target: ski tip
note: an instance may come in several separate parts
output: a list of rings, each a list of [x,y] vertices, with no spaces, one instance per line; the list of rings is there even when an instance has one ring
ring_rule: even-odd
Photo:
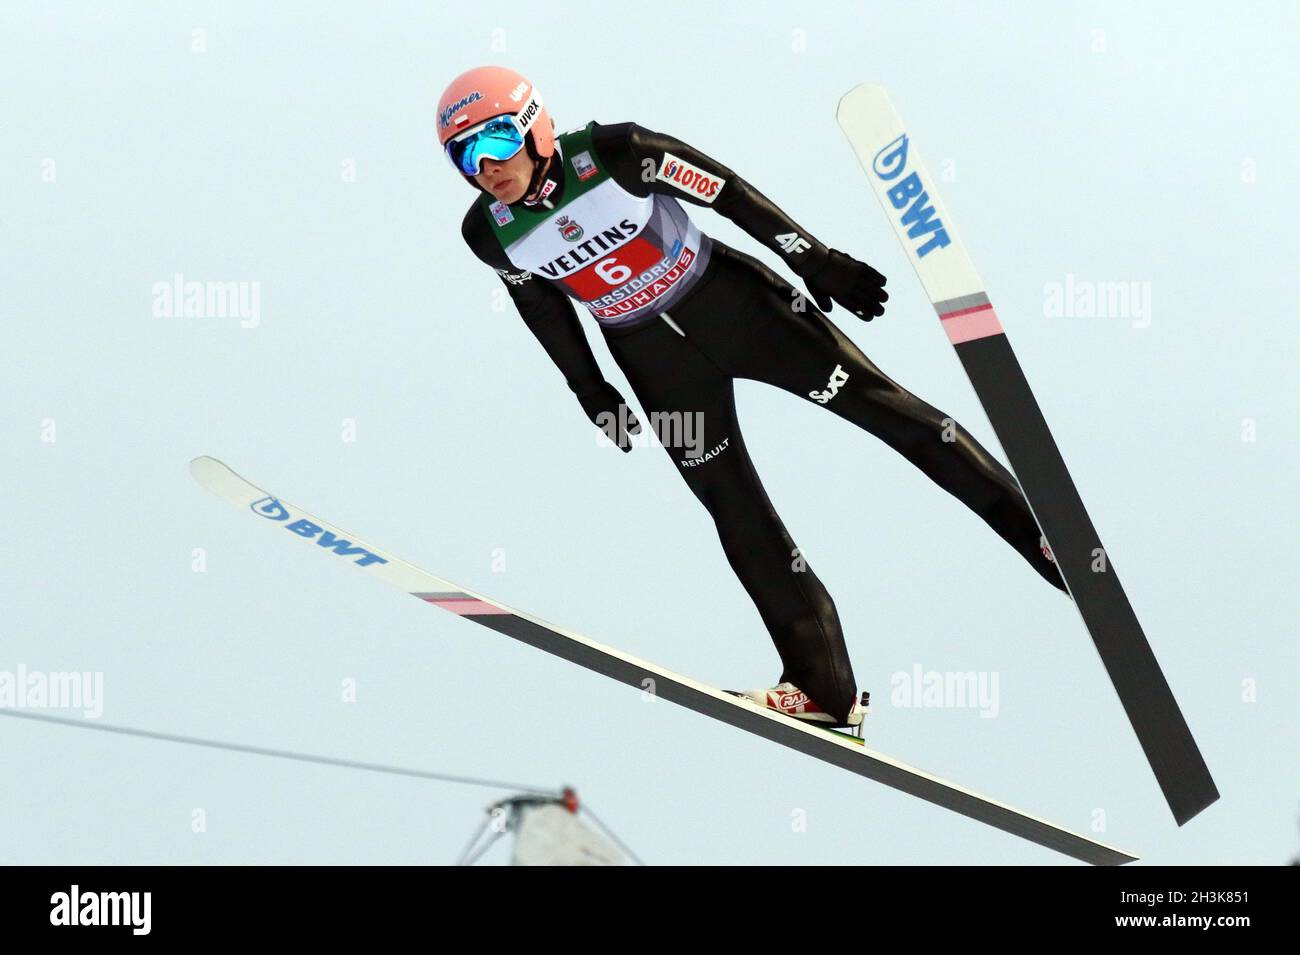
[[[848,111],[860,109],[882,100],[888,103],[888,94],[883,86],[870,83],[862,83],[852,88],[842,95],[837,105],[836,114],[837,118],[842,120]]]
[[[190,471],[193,478],[199,485],[222,499],[239,504],[247,504],[260,499],[274,497],[266,491],[246,480],[218,459],[208,456],[200,456],[190,460]]]
[[[200,484],[209,488],[215,488],[237,477],[231,469],[218,459],[204,455],[192,459],[189,463],[189,469],[192,477]]]
[[[204,474],[210,472],[214,467],[219,468],[225,467],[215,458],[206,455],[202,455],[192,459],[189,463],[189,469],[192,476],[201,479]]]

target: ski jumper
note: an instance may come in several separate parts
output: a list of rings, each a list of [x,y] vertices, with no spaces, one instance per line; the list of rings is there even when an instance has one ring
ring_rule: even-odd
[[[886,376],[805,296],[760,262],[701,233],[680,203],[711,207],[782,258],[796,275],[814,275],[831,252],[733,171],[679,140],[629,123],[605,126],[594,122],[558,137],[538,202],[505,204],[484,193],[463,218],[462,236],[479,259],[496,269],[520,314],[580,398],[607,387],[569,298],[590,310],[648,417],[677,427],[688,418],[703,429],[689,440],[655,430],[685,481],[713,519],[724,553],[771,635],[784,668],[780,680],[792,682],[839,720],[847,714],[857,691],[837,612],[829,593],[801,556],[767,495],[748,455],[736,417],[733,384],[737,377],[765,382],[825,407],[884,441],[971,509],[1048,580],[1063,589],[1054,565],[1041,553],[1039,529],[1012,474],[956,423]]]

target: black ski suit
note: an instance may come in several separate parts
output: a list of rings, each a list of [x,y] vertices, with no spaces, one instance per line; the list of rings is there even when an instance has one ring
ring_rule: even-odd
[[[886,442],[979,516],[1049,581],[1064,590],[1054,565],[1040,553],[1038,528],[1013,475],[956,423],[885,375],[805,296],[756,259],[671,221],[678,200],[711,207],[778,254],[812,287],[833,253],[733,172],[679,140],[630,124],[589,126],[586,139],[559,142],[570,155],[555,155],[543,181],[550,183],[545,203],[507,207],[481,196],[464,218],[463,236],[478,258],[497,269],[526,324],[542,343],[593,421],[601,411],[617,415],[621,398],[605,381],[567,298],[583,300],[598,318],[608,346],[681,474],[713,519],[727,559],[755,604],[782,660],[781,680],[793,682],[836,719],[844,720],[858,692],[835,605],[824,586],[803,559],[767,496],[748,455],[736,416],[732,382],[738,378],[762,381],[819,404]],[[576,173],[596,167],[612,181],[610,202],[649,196],[671,208],[648,216],[641,230],[654,228],[699,242],[691,272],[657,299],[642,286],[632,320],[591,303],[590,270],[622,279],[617,267],[627,228],[592,233],[608,215],[601,205],[565,206],[565,189],[581,189]],[[512,245],[493,231],[508,215],[559,216],[568,207],[582,213],[537,226],[552,230],[541,237],[554,245],[554,228],[571,230],[577,221],[598,244],[576,245],[589,256],[520,264],[530,255],[527,237]],[[668,262],[683,246],[658,237]],[[679,185],[683,168],[691,170],[687,189]]]

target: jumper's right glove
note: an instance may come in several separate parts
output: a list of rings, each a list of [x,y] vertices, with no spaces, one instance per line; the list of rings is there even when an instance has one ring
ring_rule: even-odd
[[[831,311],[833,299],[866,321],[883,314],[888,295],[884,290],[886,278],[870,266],[834,249],[830,249],[826,261],[817,272],[802,277],[811,295],[821,312]]]
[[[641,429],[639,422],[617,389],[608,382],[603,381],[592,390],[577,395],[578,400],[587,416],[609,439],[625,452],[632,450],[629,435],[640,433]]]

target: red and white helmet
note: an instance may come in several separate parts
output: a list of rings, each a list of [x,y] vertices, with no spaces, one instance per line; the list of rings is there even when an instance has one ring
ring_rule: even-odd
[[[555,152],[554,125],[535,86],[523,76],[507,68],[496,66],[480,66],[461,74],[450,83],[439,99],[437,110],[437,122],[440,144],[445,147],[450,139],[496,116],[510,115],[522,133],[534,159],[546,159]]]

